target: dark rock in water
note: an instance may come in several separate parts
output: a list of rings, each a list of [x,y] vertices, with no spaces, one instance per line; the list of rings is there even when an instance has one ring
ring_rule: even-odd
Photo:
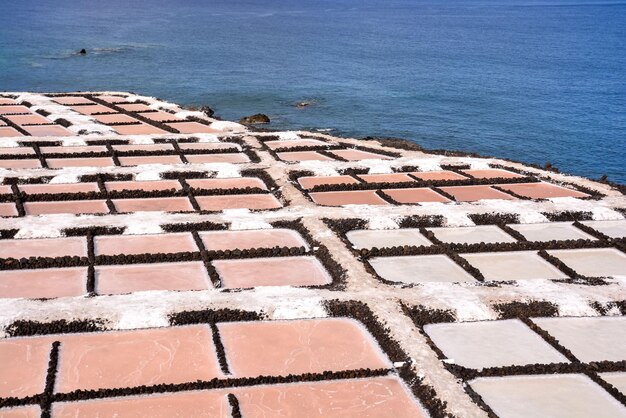
[[[200,109],[200,111],[204,113],[206,116],[210,117],[214,115],[214,110],[208,106],[202,106]]]
[[[260,113],[251,116],[247,116],[240,119],[239,123],[246,125],[255,124],[265,124],[270,123],[270,119],[267,115],[261,114]]]
[[[81,55],[86,55],[87,53],[86,48],[85,50],[84,48],[80,50],[79,53]]]

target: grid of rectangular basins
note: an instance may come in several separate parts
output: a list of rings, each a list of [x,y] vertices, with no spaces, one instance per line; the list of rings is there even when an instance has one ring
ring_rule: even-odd
[[[156,139],[154,144],[131,145],[128,140],[87,140],[93,145],[81,146],[63,146],[59,143],[48,141],[22,143],[20,147],[3,147],[0,140],[0,168],[10,169],[29,168],[40,168],[59,169],[75,167],[124,167],[151,164],[194,164],[217,163],[246,163],[251,161],[248,149],[243,152],[240,145],[228,141],[220,142],[198,142],[198,139],[189,138],[176,140],[164,139]]]
[[[5,184],[0,186],[0,216],[10,217],[17,216],[55,214],[92,214],[125,213],[143,211],[187,212],[199,211],[204,212],[216,212],[229,209],[269,210],[282,207],[281,201],[271,193],[264,181],[258,177],[208,178],[187,178],[184,172],[172,173],[178,179],[166,179],[150,181],[142,181],[132,180],[132,176],[94,175],[83,177],[87,181],[66,184],[60,183],[35,183],[21,184],[5,179]]]
[[[28,136],[44,137],[47,136],[70,136],[74,134],[62,126],[38,113],[32,112],[29,107],[19,104],[12,99],[0,97],[0,138],[6,138]]]
[[[492,281],[503,282],[540,279],[563,280],[626,276],[626,256],[623,243],[626,236],[626,220],[609,221],[555,222],[535,224],[506,224],[480,225],[469,227],[411,227],[383,230],[359,229],[338,232],[358,256],[364,260],[373,273],[387,283],[410,285],[428,282],[461,282]]]
[[[466,391],[485,409],[497,416],[508,417],[546,416],[555,417],[621,417],[626,415],[626,317],[526,317],[476,322],[428,322],[420,308],[408,311],[424,335],[428,338],[447,369],[465,382]]]
[[[69,236],[61,238],[27,239],[0,239],[0,298],[51,298],[99,294],[121,294],[152,290],[184,291],[205,290],[217,287],[224,289],[247,288],[262,286],[323,286],[331,284],[334,279],[317,256],[316,250],[297,230],[277,227],[269,229],[236,231],[219,229],[140,235],[97,235]]]
[[[205,120],[191,120],[183,119],[165,110],[159,110],[141,102],[129,102],[124,96],[100,95],[88,95],[84,96],[63,96],[51,97],[55,102],[69,107],[76,112],[91,117],[99,123],[110,126],[120,135],[147,135],[171,133],[181,133],[185,134],[198,133],[217,133],[220,132],[210,127],[210,122]]]
[[[395,157],[399,157],[401,154],[391,151],[387,151],[372,149],[363,146],[355,147],[352,145],[334,141],[330,141],[320,138],[301,137],[300,139],[291,139],[287,140],[281,139],[277,136],[267,135],[257,137],[264,145],[266,150],[277,159],[285,162],[294,163],[305,161],[358,161],[372,159],[378,159],[391,160]]]
[[[413,171],[384,174],[347,174],[336,176],[296,176],[296,182],[316,204],[324,206],[406,204],[464,202],[470,202],[487,199],[502,199],[506,200],[527,199],[544,199],[562,197],[589,198],[589,194],[558,185],[540,181],[535,178],[502,169],[459,169],[424,172]]]
[[[426,415],[403,381],[394,373],[392,363],[363,325],[355,319],[337,318],[279,321],[237,320],[222,322],[194,323],[155,329],[64,334],[7,338],[0,341],[0,357],[12,360],[0,362],[0,416],[28,417],[50,412],[52,417],[137,416],[163,417],[182,416],[241,417],[292,416],[342,416],[388,416],[414,418]]]

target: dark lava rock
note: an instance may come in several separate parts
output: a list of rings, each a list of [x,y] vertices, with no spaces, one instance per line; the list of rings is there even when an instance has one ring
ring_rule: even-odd
[[[270,123],[270,119],[267,115],[259,113],[251,116],[247,116],[240,119],[239,123],[246,125],[255,124],[266,124]]]
[[[87,53],[86,48],[85,50],[84,48],[80,50],[79,53],[81,55],[86,55]]]
[[[208,106],[202,106],[200,109],[200,111],[204,113],[206,116],[210,117],[214,115],[214,110]]]

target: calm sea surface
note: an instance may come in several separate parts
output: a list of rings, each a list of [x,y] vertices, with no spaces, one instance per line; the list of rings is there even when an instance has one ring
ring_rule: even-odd
[[[222,118],[233,119],[259,111],[271,116],[275,129],[332,128],[334,133],[359,137],[369,135],[405,137],[429,148],[459,149],[542,164],[548,161],[565,171],[596,178],[605,173],[614,181],[626,182],[626,2],[493,0],[435,1],[409,0],[266,0],[186,0],[182,1],[114,0],[95,1],[85,0],[5,0],[0,5],[0,90],[62,91],[96,89],[129,90],[184,104],[211,104]],[[314,106],[298,110],[293,103],[312,99]],[[90,52],[85,58],[72,54],[83,47]]]

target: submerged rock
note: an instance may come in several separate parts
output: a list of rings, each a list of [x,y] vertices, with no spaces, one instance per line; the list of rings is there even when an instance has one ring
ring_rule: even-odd
[[[239,123],[246,125],[255,124],[265,124],[270,123],[270,119],[267,115],[258,113],[254,115],[243,117],[240,119]]]
[[[307,107],[312,105],[314,103],[310,101],[301,101],[296,104],[296,107],[301,108]]]

